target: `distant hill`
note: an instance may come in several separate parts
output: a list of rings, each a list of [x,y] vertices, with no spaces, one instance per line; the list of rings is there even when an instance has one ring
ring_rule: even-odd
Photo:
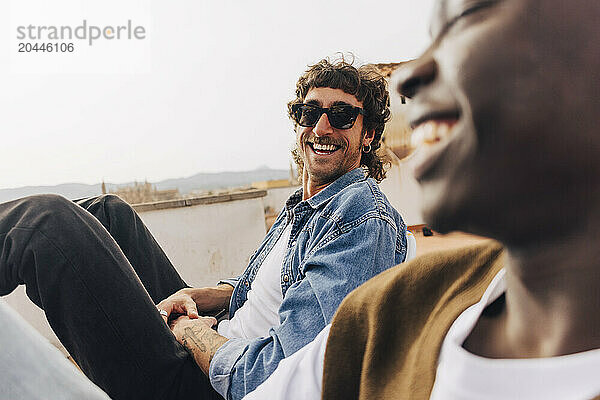
[[[195,190],[206,190],[223,189],[247,186],[254,182],[289,178],[289,170],[271,169],[267,167],[262,167],[256,170],[235,172],[207,173],[199,173],[188,178],[170,179],[152,183],[159,190],[178,189],[181,194],[185,194]],[[34,194],[49,193],[59,194],[71,199],[100,195],[102,192],[101,183],[91,185],[75,183],[69,183],[52,186],[32,186],[10,189],[0,189],[0,202],[4,202]],[[134,182],[115,184],[106,182],[107,190],[112,191],[118,187],[132,185]]]

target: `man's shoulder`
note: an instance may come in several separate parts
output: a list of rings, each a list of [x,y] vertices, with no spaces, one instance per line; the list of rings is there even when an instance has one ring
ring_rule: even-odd
[[[457,293],[470,287],[479,286],[485,287],[503,266],[503,247],[492,239],[477,245],[456,249],[429,253],[418,257],[410,261],[398,265],[374,277],[351,293],[344,301],[347,307],[363,310],[365,305],[376,310],[386,307],[385,303],[393,302],[396,306],[402,303],[404,307],[412,307],[424,302],[432,305],[440,300],[450,292]]]
[[[353,221],[370,217],[375,217],[386,218],[392,220],[401,220],[399,213],[393,208],[373,178],[367,178],[353,183],[338,192],[325,207],[323,211],[324,215],[334,215],[338,218],[348,221]]]
[[[493,240],[475,246],[454,250],[426,254],[381,273],[350,293],[344,300],[334,316],[327,344],[323,380],[323,398],[336,398],[342,392],[351,393],[358,392],[358,387],[376,394],[370,397],[379,397],[382,371],[395,371],[393,379],[387,381],[383,391],[405,392],[419,382],[418,390],[424,393],[420,398],[428,397],[430,386],[433,382],[440,348],[447,331],[460,313],[480,299],[486,288],[503,265],[504,259],[502,247]]]

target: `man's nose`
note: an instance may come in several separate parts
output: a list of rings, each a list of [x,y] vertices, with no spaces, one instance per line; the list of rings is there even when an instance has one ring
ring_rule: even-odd
[[[314,132],[316,136],[322,136],[330,134],[333,132],[333,128],[329,122],[328,117],[326,113],[323,113],[320,117],[317,123],[313,129],[313,133]]]
[[[436,77],[438,72],[438,68],[430,49],[419,58],[408,62],[400,66],[392,78],[392,87],[395,87],[399,94],[409,98],[413,97],[424,87],[433,81]]]

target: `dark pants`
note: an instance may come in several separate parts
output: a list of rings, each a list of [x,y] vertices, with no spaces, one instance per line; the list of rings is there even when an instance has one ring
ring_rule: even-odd
[[[143,223],[131,207],[117,197],[109,195],[74,203],[57,195],[40,195],[0,204],[0,295],[7,295],[20,284],[25,284],[28,297],[44,311],[53,330],[86,375],[114,399],[207,399],[220,398],[212,388],[207,378],[184,348],[177,342],[157,311],[155,304],[186,285]]]

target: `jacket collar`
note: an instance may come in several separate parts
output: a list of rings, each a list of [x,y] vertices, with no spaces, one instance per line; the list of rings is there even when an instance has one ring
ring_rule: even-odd
[[[311,208],[316,209],[318,208],[328,201],[342,190],[356,182],[362,181],[366,179],[366,174],[362,167],[359,167],[350,171],[343,175],[310,198],[304,201],[304,203],[308,204]],[[302,202],[303,193],[303,189],[299,188],[286,202],[286,211],[290,214],[292,210],[297,205]]]

